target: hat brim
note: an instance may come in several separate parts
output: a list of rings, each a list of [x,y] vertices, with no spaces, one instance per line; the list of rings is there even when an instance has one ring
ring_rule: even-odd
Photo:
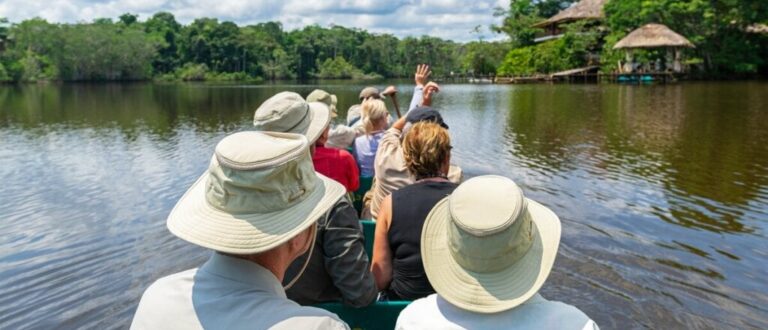
[[[301,202],[284,210],[269,213],[251,214],[231,214],[213,207],[205,200],[205,191],[208,174],[206,171],[179,200],[167,219],[167,227],[176,236],[194,244],[217,251],[235,254],[253,254],[267,251],[291,239],[307,228],[332,207],[347,192],[342,185],[318,173],[315,190]]]
[[[447,301],[462,309],[480,313],[496,313],[516,307],[532,297],[541,287],[549,275],[555,259],[559,245],[561,231],[560,220],[551,210],[534,201],[527,199],[527,210],[530,214],[534,225],[534,238],[532,246],[522,258],[506,268],[492,273],[479,273],[466,270],[454,260],[449,249],[450,244],[448,233],[451,222],[448,205],[448,198],[444,198],[434,207],[428,216],[423,227],[421,242],[421,251],[424,267],[429,281],[437,293]]]
[[[309,102],[311,120],[305,135],[311,144],[314,144],[322,134],[326,127],[328,127],[331,119],[331,115],[329,107],[325,104],[321,102]]]

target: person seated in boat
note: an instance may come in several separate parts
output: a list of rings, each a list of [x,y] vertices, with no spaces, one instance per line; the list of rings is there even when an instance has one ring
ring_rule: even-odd
[[[353,127],[343,124],[331,125],[325,147],[329,148],[346,149],[351,146],[355,138],[364,134],[364,128],[360,125]],[[337,96],[320,89],[315,89],[307,96],[306,101],[309,102],[322,102],[330,107],[332,115],[332,120],[337,117],[337,113],[336,109],[337,103]]]
[[[340,301],[346,305],[354,307],[364,307],[375,301],[377,293],[373,277],[369,270],[369,259],[365,251],[364,238],[359,222],[356,211],[348,199],[344,197],[337,200],[335,205],[325,214],[319,216],[314,252],[310,255],[303,255],[288,268],[287,275],[298,274],[305,260],[309,259],[309,263],[302,277],[286,292],[289,298],[303,305],[308,305],[326,302]],[[322,103],[316,102],[307,103],[298,94],[291,92],[282,92],[268,99],[256,110],[254,124],[257,130],[304,134],[310,142],[311,152],[316,153],[315,144],[327,130],[327,124],[330,120],[330,109]]]
[[[360,92],[359,97],[360,103],[350,107],[347,113],[347,126],[354,127],[362,126],[363,113],[362,105],[365,101],[372,100],[384,100],[386,97],[397,93],[396,87],[390,84],[382,93],[377,88],[370,86],[366,87]],[[391,118],[388,119],[391,123]]]
[[[298,134],[265,133],[249,131],[229,135],[218,143],[208,169],[179,200],[168,217],[167,226],[172,234],[191,243],[213,251],[208,261],[200,267],[161,278],[148,287],[141,298],[131,324],[131,329],[347,329],[347,325],[334,314],[322,309],[302,306],[286,298],[283,283],[287,267],[299,256],[312,249],[317,219],[333,208],[337,200],[344,195],[344,188],[338,183],[314,171],[306,137]]]
[[[421,103],[412,101],[409,111],[389,128],[381,138],[374,161],[375,178],[370,195],[370,201],[364,213],[369,213],[376,219],[385,197],[395,190],[413,183],[417,180],[408,170],[405,163],[401,143],[401,137],[407,129],[406,125],[410,126],[424,120],[437,122],[447,128],[439,112],[430,107],[434,94],[439,91],[439,86],[433,82],[425,83],[428,75],[428,69],[420,66],[415,76],[417,86],[414,99],[415,101],[417,96],[421,96]],[[460,168],[456,166],[451,166],[448,175],[450,181],[457,183],[461,181],[462,174]]]
[[[388,126],[388,111],[383,101],[378,99],[373,99],[363,102],[362,107],[362,118],[365,134],[356,138],[353,149],[355,158],[360,168],[360,175],[363,177],[373,177],[374,173],[374,169],[373,164],[379,142]]]
[[[358,189],[360,184],[359,177],[359,169],[357,163],[351,153],[345,149],[330,148],[325,146],[328,139],[330,129],[326,126],[321,135],[317,140],[314,147],[313,160],[315,167],[319,172],[336,180],[344,185],[348,192],[354,192]]]
[[[450,164],[451,146],[448,131],[438,123],[428,122],[421,122],[414,125],[406,135],[403,141],[403,153],[408,170],[415,176],[417,182],[394,191],[384,199],[379,215],[376,219],[376,226],[371,269],[376,280],[376,285],[387,300],[413,300],[435,293],[424,272],[421,258],[420,241],[422,225],[432,207],[455,189],[457,185],[446,178]]]
[[[362,119],[362,112],[361,104],[355,104],[350,107],[347,113],[346,125],[339,124],[331,128],[326,146],[330,148],[346,149],[352,147],[356,138],[365,134]],[[360,103],[370,99],[382,100],[387,96],[397,93],[395,86],[388,86],[385,91],[380,93],[375,87],[367,87],[362,90],[360,94]]]
[[[437,203],[427,217],[420,236],[423,265],[426,274],[436,293],[412,302],[399,315],[395,329],[599,329],[593,320],[577,308],[560,302],[547,300],[537,293],[549,275],[556,257],[561,234],[561,224],[556,214],[546,207],[525,197],[521,189],[511,180],[502,176],[488,175],[469,179],[454,190],[452,194]]]

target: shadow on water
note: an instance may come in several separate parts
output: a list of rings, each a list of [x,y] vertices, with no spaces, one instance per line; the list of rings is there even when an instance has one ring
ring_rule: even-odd
[[[589,85],[444,85],[435,103],[451,127],[454,161],[462,166],[467,177],[496,173],[514,178],[528,196],[555,210],[563,224],[563,240],[553,272],[541,293],[546,297],[574,304],[592,316],[602,328],[768,328],[768,292],[764,280],[768,251],[765,247],[768,200],[768,84],[759,82],[695,83],[649,86]],[[165,217],[191,183],[205,170],[216,142],[227,133],[250,128],[253,112],[266,98],[286,89],[307,95],[316,85],[158,84],[52,84],[0,86],[0,176],[5,184],[0,197],[0,328],[127,328],[142,291],[159,277],[200,265],[208,253],[173,237],[165,228]],[[362,83],[324,82],[322,86],[339,97],[339,122],[357,99]],[[412,85],[398,85],[400,106],[404,111],[412,94]]]

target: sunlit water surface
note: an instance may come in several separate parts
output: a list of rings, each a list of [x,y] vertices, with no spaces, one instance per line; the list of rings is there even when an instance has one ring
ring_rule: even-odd
[[[563,221],[563,236],[554,270],[542,291],[544,296],[578,306],[605,328],[768,328],[768,240],[768,84],[760,82],[690,83],[654,86],[587,85],[445,85],[435,104],[451,127],[454,162],[462,166],[467,176],[498,174],[510,177],[523,187],[526,195],[552,208]],[[216,142],[228,133],[250,128],[254,108],[280,90],[293,90],[305,95],[316,86],[164,85],[143,84],[103,85],[50,85],[0,86],[0,328],[127,328],[144,288],[162,276],[200,265],[209,253],[172,236],[165,227],[165,218],[179,197],[206,168]],[[329,83],[322,86],[339,96],[342,112],[353,103],[362,84]],[[400,103],[405,107],[411,95],[411,85],[400,84]]]

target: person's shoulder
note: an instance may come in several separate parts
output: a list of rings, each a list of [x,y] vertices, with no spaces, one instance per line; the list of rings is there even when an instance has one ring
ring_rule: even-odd
[[[439,313],[439,309],[437,305],[437,294],[433,294],[426,297],[415,300],[403,309],[399,315],[396,324],[396,329],[424,329],[433,328],[444,318],[436,317]]]
[[[354,160],[354,158],[351,153],[347,150],[343,149],[337,149],[337,155],[340,159],[349,160]]]
[[[399,129],[395,127],[391,127],[384,131],[384,136],[395,136],[399,137],[402,133],[403,132]]]
[[[349,326],[343,321],[337,318],[329,317],[296,317],[294,318],[289,318],[281,321],[269,327],[270,330],[290,330],[297,329],[342,330],[349,329]]]
[[[185,283],[190,283],[194,281],[194,277],[198,270],[197,268],[194,268],[162,277],[153,282],[145,291],[144,295],[150,295],[155,292],[173,288]]]
[[[301,306],[297,304],[289,304],[292,306],[283,306],[283,311],[286,312],[285,319],[271,329],[348,329],[347,325],[335,314],[323,309],[309,306]]]
[[[328,219],[323,222],[328,227],[340,227],[344,228],[348,227],[355,228],[360,228],[356,211],[353,205],[344,198],[340,198],[332,208],[327,217]]]
[[[403,310],[400,314],[401,317],[419,317],[419,315],[423,315],[425,313],[430,313],[430,311],[437,310],[437,294],[432,294],[425,297],[417,299],[408,304]]]
[[[575,306],[563,302],[552,300],[546,300],[540,303],[549,310],[561,313],[570,313],[582,315],[587,318],[587,315]]]
[[[282,297],[277,296],[263,297],[247,296],[237,302],[242,310],[255,311],[240,315],[236,322],[238,324],[248,324],[254,328],[285,329],[345,329],[346,325],[337,315],[328,311],[314,307],[302,306],[295,302]]]
[[[551,320],[561,320],[561,324],[573,324],[579,327],[594,324],[595,328],[597,327],[593,320],[585,313],[575,306],[559,301],[540,299],[533,305],[538,308],[542,309]]]
[[[131,329],[157,328],[157,326],[167,314],[172,313],[175,315],[181,314],[185,314],[184,306],[188,305],[189,301],[185,298],[190,296],[194,283],[194,279],[197,269],[192,269],[166,276],[157,280],[148,286],[142,295],[132,321]]]

